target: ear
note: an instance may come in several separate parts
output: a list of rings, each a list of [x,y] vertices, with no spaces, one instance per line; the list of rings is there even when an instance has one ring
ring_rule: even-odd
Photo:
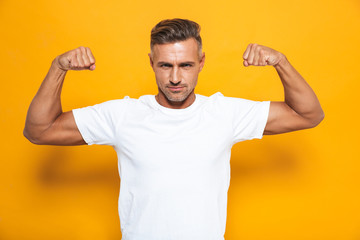
[[[148,53],[149,58],[151,67],[153,68],[153,64],[152,55],[151,53]]]
[[[200,67],[199,71],[200,73],[203,67],[204,67],[205,59],[205,53],[203,52],[200,59]]]

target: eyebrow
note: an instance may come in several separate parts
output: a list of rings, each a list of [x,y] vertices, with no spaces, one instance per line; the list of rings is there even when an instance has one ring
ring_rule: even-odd
[[[178,65],[191,64],[192,64],[192,65],[196,63],[192,61],[185,61],[187,62],[182,62]],[[158,65],[167,64],[172,66],[173,64],[168,62],[162,61],[161,61],[156,64]]]

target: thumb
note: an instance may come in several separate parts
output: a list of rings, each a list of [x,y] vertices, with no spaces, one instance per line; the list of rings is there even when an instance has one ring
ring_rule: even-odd
[[[96,67],[94,63],[93,65],[90,66],[89,70],[93,71],[93,69],[94,71]]]

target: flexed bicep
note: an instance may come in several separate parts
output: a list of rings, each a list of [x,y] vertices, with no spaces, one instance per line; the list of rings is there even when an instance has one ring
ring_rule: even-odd
[[[270,106],[269,114],[266,126],[265,125],[264,135],[268,135],[284,133],[304,129],[311,128],[316,126],[309,120],[303,117],[297,113],[290,107],[284,102],[279,102],[271,101]]]
[[[82,145],[86,144],[76,124],[72,111],[68,111],[63,113],[55,120],[53,124],[44,131],[34,143],[42,145]]]

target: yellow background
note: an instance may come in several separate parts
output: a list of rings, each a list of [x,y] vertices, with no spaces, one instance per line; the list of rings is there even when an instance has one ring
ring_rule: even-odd
[[[161,19],[179,17],[195,20],[201,25],[206,62],[197,87],[197,93],[207,95],[220,91],[226,96],[239,97],[255,100],[283,100],[283,87],[273,67],[242,67],[242,55],[248,43],[257,43],[271,47],[285,54],[293,65],[304,77],[315,91],[325,112],[325,120],[316,128],[239,143],[233,147],[226,233],[226,240],[360,240],[360,198],[359,109],[360,4],[358,0],[297,1],[281,0],[163,1],[126,0],[112,1],[59,0],[47,1],[19,1],[1,0],[0,5],[1,48],[0,55],[1,82],[0,93],[1,131],[0,206],[0,240],[7,240],[96,240],[113,240],[121,238],[117,207],[119,184],[116,154],[109,146],[83,146],[73,147],[39,146],[31,144],[22,135],[27,109],[50,66],[51,61],[59,54],[80,46],[91,47],[97,61],[97,69],[93,71],[68,72],[63,89],[62,102],[64,111],[126,96],[136,98],[144,94],[157,94],[157,89],[148,58],[150,29]]]

